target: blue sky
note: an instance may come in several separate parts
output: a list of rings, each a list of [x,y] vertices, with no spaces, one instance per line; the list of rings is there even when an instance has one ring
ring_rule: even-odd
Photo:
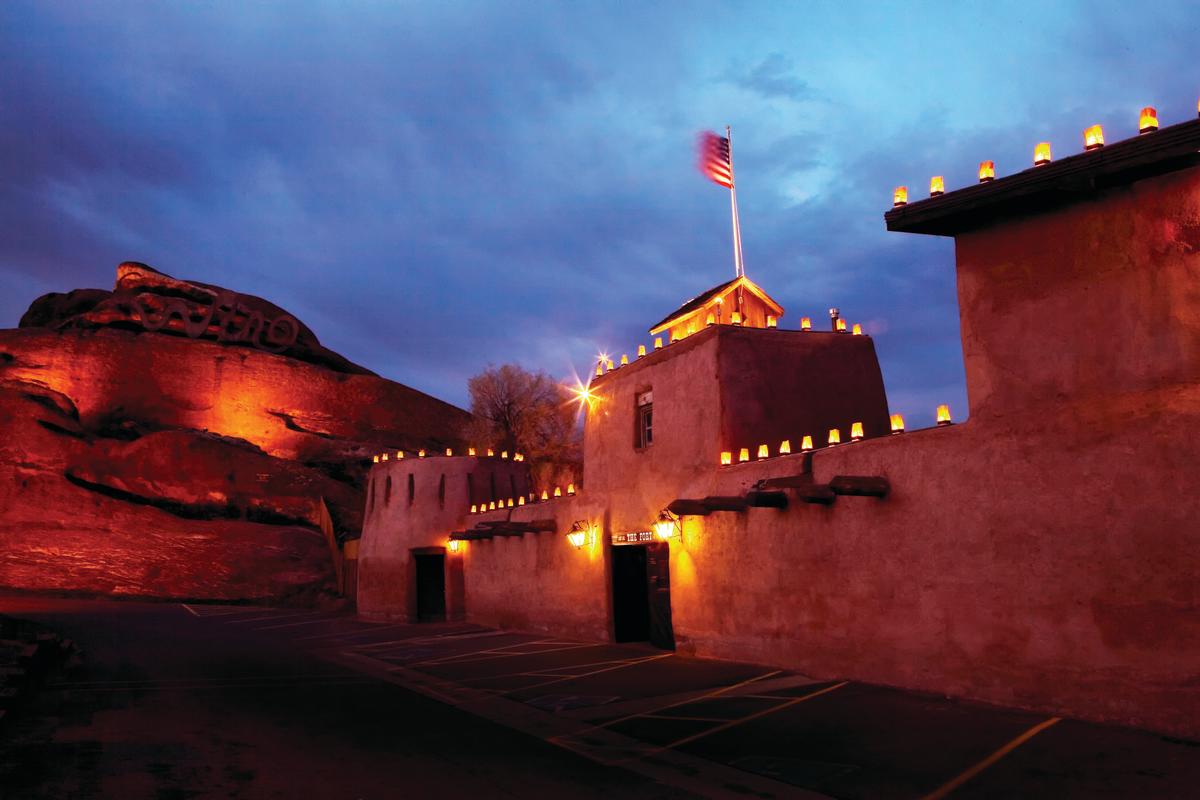
[[[929,424],[939,401],[966,412],[951,240],[885,233],[882,216],[898,183],[920,197],[930,175],[945,174],[948,189],[971,183],[979,160],[995,159],[999,176],[1027,167],[1036,141],[1051,140],[1058,156],[1082,150],[1082,128],[1102,122],[1110,142],[1136,133],[1137,111],[1154,104],[1164,125],[1194,117],[1200,88],[1200,7],[1188,2],[876,3],[26,3],[0,3],[0,326],[13,326],[35,295],[81,287],[111,287],[117,262],[138,259],[169,273],[268,297],[306,321],[326,345],[385,376],[464,405],[466,378],[490,364],[514,362],[562,377],[586,372],[596,351],[631,352],[648,340],[645,328],[684,300],[732,275],[727,193],[695,172],[695,133],[732,124],[747,272],[785,306],[787,328],[834,305],[875,335],[892,406],[916,425]]]

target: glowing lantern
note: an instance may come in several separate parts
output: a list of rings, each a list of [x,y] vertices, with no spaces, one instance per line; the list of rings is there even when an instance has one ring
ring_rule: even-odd
[[[732,451],[721,451],[720,456],[720,464],[724,466],[732,464]]]
[[[419,458],[423,458],[426,456],[426,452],[423,448],[418,451],[418,456]]]
[[[587,528],[584,522],[580,521],[575,521],[567,535],[568,541],[577,549],[581,548],[585,542],[587,537]]]
[[[473,514],[477,513],[478,509],[477,505],[476,504],[472,504],[470,508],[470,513]]]
[[[894,189],[893,196],[893,207],[900,207],[907,204],[907,198],[908,194],[906,186],[899,186]]]
[[[890,420],[891,432],[894,434],[898,434],[903,433],[905,429],[902,415],[898,413],[890,414]]]
[[[450,539],[447,544],[447,548],[450,553],[455,554],[459,552],[460,548],[460,541],[456,539]]]
[[[472,457],[476,456],[476,449],[473,447],[469,447],[468,450],[468,456]]]
[[[494,451],[492,448],[488,448],[485,454],[489,457],[493,457],[494,455]]]
[[[707,314],[706,321],[706,325],[711,325],[715,324],[716,320],[714,314],[711,312]]]
[[[813,441],[811,435],[807,435],[802,438],[801,447],[801,452],[807,452],[813,450]]]
[[[767,315],[766,322],[766,326],[769,328],[777,328],[777,320],[775,316],[771,315]]]
[[[373,459],[374,463],[379,463],[380,461],[380,455],[376,454]]]
[[[612,370],[616,367],[614,367],[614,362],[612,359],[608,359],[607,362],[607,368],[608,370]]]
[[[506,450],[501,452],[501,458],[507,460],[508,456],[508,450],[507,452]]]
[[[802,317],[800,325],[802,331],[807,331],[811,330],[812,322],[810,317]]]
[[[452,448],[447,448],[445,453],[448,457],[453,455],[453,453]]]
[[[791,453],[791,449],[790,440],[783,440],[780,445],[779,452],[782,455]]]
[[[990,182],[994,180],[995,176],[995,168],[994,161],[988,160],[980,162],[978,175],[980,183]]]
[[[738,459],[739,463],[748,462],[750,457],[748,448],[741,448],[739,451],[739,455]]]
[[[1085,150],[1090,151],[1102,148],[1104,145],[1104,139],[1102,126],[1098,124],[1086,128],[1083,133],[1085,142]]]
[[[666,541],[675,536],[680,526],[678,518],[668,510],[665,509],[660,512],[652,526],[656,537],[661,541]]]
[[[554,491],[554,495],[553,496],[557,498],[562,496],[562,492],[561,487],[556,486]]]
[[[836,331],[840,333],[844,333],[848,331],[847,330],[846,321],[840,317],[836,319]]]
[[[525,505],[526,501],[524,496],[519,496],[517,506],[521,506]]]
[[[769,458],[769,448],[767,444],[760,444],[757,453],[757,458]]]
[[[540,499],[543,501],[547,501],[549,498],[548,492],[544,489],[542,493]]]
[[[404,458],[404,452],[402,451],[397,451],[395,455],[396,460],[400,460]]]
[[[646,349],[645,345],[638,344],[637,357],[640,358],[644,357],[646,354]]]
[[[731,314],[731,323],[734,325],[742,325],[742,316],[741,312],[737,311],[733,311]]]
[[[1153,107],[1146,107],[1141,110],[1139,120],[1139,134],[1144,134],[1157,131],[1159,126],[1156,109]]]
[[[567,489],[567,495],[572,496],[576,494],[576,491],[573,483],[569,483]]]
[[[855,323],[852,328],[852,335],[862,335],[862,329],[861,324]]]
[[[513,499],[509,498],[507,501],[507,507],[512,508],[515,504]]]
[[[1039,166],[1051,163],[1051,148],[1049,142],[1042,142],[1036,145],[1034,153],[1034,165]]]
[[[1197,105],[1197,112],[1199,118],[1200,116],[1200,100],[1198,100]]]
[[[654,341],[654,349],[659,349],[663,346],[661,337],[656,337]]]
[[[828,436],[828,445],[832,446],[836,445],[840,443],[840,433],[839,429],[830,429]]]
[[[387,461],[388,459],[388,454],[384,452],[381,456],[382,461]]]
[[[864,438],[863,426],[862,422],[854,422],[852,425],[850,435],[852,441],[858,441]]]
[[[939,175],[940,176],[933,176],[930,180],[930,195],[931,197],[944,195],[944,177]]]
[[[490,501],[488,505],[488,510],[495,510],[496,506],[496,505],[495,501]]]
[[[603,373],[603,369],[602,364],[598,363],[596,367],[595,375],[600,377]]]
[[[624,366],[629,364],[629,359],[627,354],[623,354],[621,357],[620,364]]]
[[[937,425],[941,426],[952,425],[952,420],[948,404],[942,404],[937,407]]]
[[[513,460],[517,462],[524,462],[524,455],[520,453],[514,453]]]

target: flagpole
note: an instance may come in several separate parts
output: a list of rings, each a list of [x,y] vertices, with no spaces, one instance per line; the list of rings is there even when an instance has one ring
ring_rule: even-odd
[[[735,264],[735,277],[744,277],[744,266],[741,243],[740,224],[736,198],[736,183],[734,177],[732,140],[731,133],[731,127],[727,125],[726,130],[729,147],[729,155],[731,210],[733,233],[733,240]]]

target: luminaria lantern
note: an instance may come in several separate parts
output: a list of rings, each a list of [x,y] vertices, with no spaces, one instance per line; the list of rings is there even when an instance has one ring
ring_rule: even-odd
[[[988,160],[980,161],[978,176],[980,184],[993,181],[995,177],[995,168],[994,161]]]
[[[740,448],[738,459],[739,463],[748,462],[750,458],[748,448]]]
[[[769,457],[769,448],[767,444],[760,444],[758,448],[757,454],[757,458],[761,459]]]
[[[834,446],[840,444],[840,433],[839,429],[835,428],[829,430],[828,437],[828,446]]]
[[[644,344],[638,344],[637,357],[640,358],[644,357],[646,354],[646,348]]]
[[[1085,129],[1083,133],[1085,144],[1085,151],[1091,151],[1099,149],[1104,146],[1104,139],[1102,125],[1096,124]]]
[[[382,461],[388,461],[388,453],[383,453],[381,457]]]
[[[783,440],[780,445],[779,452],[780,455],[784,455],[792,453],[791,449],[790,440]]]
[[[892,434],[899,434],[904,432],[904,421],[902,415],[898,413],[890,414],[890,425]]]
[[[811,435],[807,435],[802,438],[801,447],[801,452],[807,452],[813,450],[813,441]]]
[[[1040,166],[1051,163],[1051,147],[1049,142],[1041,142],[1036,145],[1034,153],[1034,166]]]
[[[476,456],[476,449],[473,447],[469,447],[468,450],[468,456],[472,457]]]
[[[722,451],[720,454],[720,464],[723,466],[732,464],[732,451]]]
[[[629,364],[629,359],[627,354],[624,354],[621,356],[620,363],[623,367],[624,366]]]
[[[852,425],[850,435],[851,441],[858,441],[864,438],[863,422],[854,422]]]
[[[942,404],[937,407],[936,416],[938,426],[945,426],[953,424],[948,404]]]
[[[573,496],[577,493],[573,483],[569,483],[567,489],[567,496]]]
[[[939,175],[940,176],[933,176],[930,180],[930,196],[933,197],[944,195],[944,177]]]
[[[863,332],[861,324],[855,323],[852,327],[852,335],[862,335]]]
[[[767,315],[766,320],[766,327],[771,328],[777,328],[777,320],[775,316],[771,315]]]
[[[802,331],[810,331],[812,326],[812,322],[810,317],[801,317],[800,327]]]
[[[554,492],[553,496],[557,498],[562,496],[562,491],[561,487],[557,486],[556,486],[554,490]]]
[[[845,319],[838,317],[835,322],[836,326],[836,331],[840,333],[847,333],[847,327]]]
[[[899,186],[894,189],[893,196],[893,207],[900,207],[907,204],[907,198],[908,194],[906,186]]]
[[[1153,107],[1146,107],[1141,110],[1139,117],[1139,134],[1144,134],[1153,132],[1158,130],[1159,126],[1156,109]]]
[[[656,337],[654,341],[654,349],[659,349],[663,346],[662,341],[662,337]]]

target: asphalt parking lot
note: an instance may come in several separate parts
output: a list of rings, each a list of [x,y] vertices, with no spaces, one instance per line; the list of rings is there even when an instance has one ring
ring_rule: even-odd
[[[663,781],[678,771],[715,769],[721,786],[753,796],[822,795],[840,798],[1197,797],[1200,785],[1200,744],[1154,734],[844,681],[814,681],[798,674],[755,665],[688,658],[644,646],[572,641],[533,634],[490,630],[464,623],[408,624],[368,623],[346,615],[222,606],[187,606],[197,624],[238,627],[301,646],[541,738],[609,766],[640,771]]]
[[[0,724],[0,797],[495,797],[936,798],[1191,798],[1200,795],[1200,745],[1159,735],[839,680],[822,680],[758,665],[689,658],[643,646],[585,642],[459,623],[369,623],[345,613],[255,607],[0,596],[3,611],[59,629],[83,647],[85,668],[46,682],[38,706]]]

